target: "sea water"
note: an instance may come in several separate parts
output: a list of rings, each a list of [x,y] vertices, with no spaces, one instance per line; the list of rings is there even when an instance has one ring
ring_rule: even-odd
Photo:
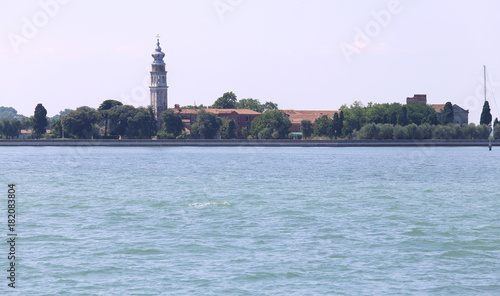
[[[16,184],[16,289],[8,287],[8,243],[0,245],[0,291],[23,295],[416,295],[500,295],[500,148],[489,152],[487,147],[457,148],[266,148],[251,147],[203,148],[1,147],[0,152],[0,180],[3,235],[7,241],[7,200],[8,184]]]

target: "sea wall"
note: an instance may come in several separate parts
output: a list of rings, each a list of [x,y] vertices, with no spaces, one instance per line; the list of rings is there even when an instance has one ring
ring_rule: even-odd
[[[5,146],[93,146],[116,147],[177,147],[181,146],[202,147],[242,147],[246,146],[253,147],[423,147],[427,146],[432,147],[450,147],[473,146],[488,146],[489,140],[102,140],[98,140],[0,140],[0,147]],[[492,140],[493,146],[500,146],[500,140]]]

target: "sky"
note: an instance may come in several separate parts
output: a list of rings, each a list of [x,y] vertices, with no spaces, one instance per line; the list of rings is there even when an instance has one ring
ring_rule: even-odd
[[[445,0],[301,0],[146,0],[138,1],[98,0],[0,0],[0,106],[14,107],[21,114],[31,116],[37,103],[42,103],[52,117],[67,108],[74,109],[81,106],[98,107],[105,99],[114,99],[137,107],[149,105],[149,73],[158,34],[168,70],[169,106],[198,104],[210,105],[225,92],[233,91],[239,99],[248,98],[276,102],[281,109],[336,110],[355,101],[379,103],[406,102],[406,98],[418,94],[427,94],[429,104],[443,104],[448,101],[470,110],[469,121],[478,124],[484,100],[483,65],[487,67],[487,97],[492,108],[493,117],[499,117],[500,92],[500,0],[457,1]]]

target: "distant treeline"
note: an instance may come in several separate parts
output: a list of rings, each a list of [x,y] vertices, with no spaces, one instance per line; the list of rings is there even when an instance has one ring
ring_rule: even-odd
[[[206,106],[186,106],[181,108],[197,108],[201,110],[198,114],[196,122],[192,124],[190,132],[186,130],[180,114],[171,108],[161,115],[164,123],[159,129],[151,107],[134,107],[115,100],[106,100],[96,109],[85,106],[72,110],[67,109],[52,118],[46,117],[46,110],[40,103],[36,106],[34,116],[24,117],[20,120],[14,118],[17,112],[14,108],[1,107],[0,134],[0,138],[17,138],[22,128],[33,132],[27,138],[71,138],[78,139],[103,138],[116,139],[120,138],[139,139],[149,139],[153,137],[173,139],[211,139],[215,138],[232,139],[237,135],[235,121],[202,111]],[[440,117],[431,106],[419,103],[403,105],[398,103],[386,104],[369,104],[365,106],[358,101],[350,106],[342,105],[339,113],[332,118],[324,116],[313,121],[303,120],[300,127],[303,139],[484,139],[490,136],[491,113],[487,101],[481,113],[481,125],[469,124],[459,125],[453,123],[453,109],[450,102],[446,103]],[[243,99],[238,101],[234,92],[228,92],[215,101],[211,108],[234,109],[249,109],[264,113],[252,122],[250,129],[242,129],[243,137],[251,139],[285,139],[297,136],[290,133],[292,125],[287,115],[278,110],[277,104],[270,102],[262,103],[254,99]],[[500,138],[500,126],[495,118],[495,138]],[[46,129],[50,129],[50,133],[46,134]]]

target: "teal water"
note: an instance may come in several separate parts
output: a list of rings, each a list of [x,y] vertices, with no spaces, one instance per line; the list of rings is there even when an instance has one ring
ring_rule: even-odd
[[[473,148],[137,148],[11,147],[0,149],[0,187],[7,193],[7,184],[15,182],[17,191],[18,266],[16,293],[20,295],[500,295],[500,149]],[[8,245],[0,245],[0,270],[7,270]],[[4,272],[0,293],[11,292]],[[6,210],[2,222],[6,239]]]

